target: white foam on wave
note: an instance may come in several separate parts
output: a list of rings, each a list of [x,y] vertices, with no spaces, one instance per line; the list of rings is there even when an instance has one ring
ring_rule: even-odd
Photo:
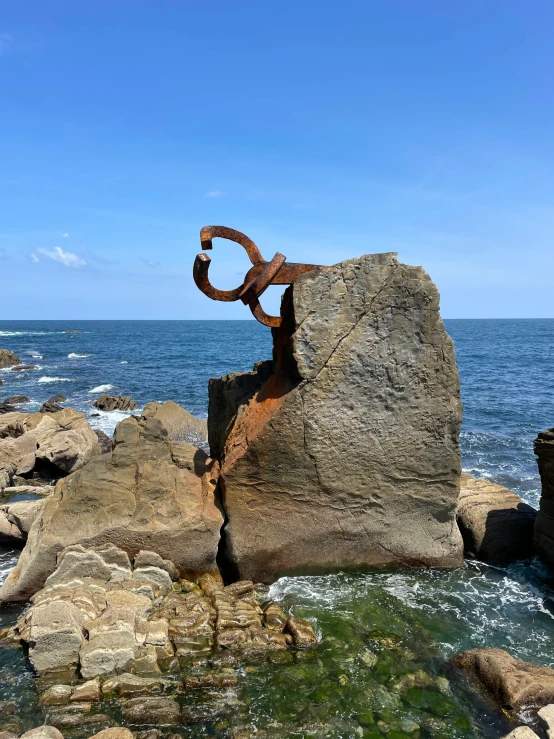
[[[36,353],[38,352],[31,351],[27,353],[30,356],[34,359],[42,359],[43,357],[43,355]]]
[[[125,361],[121,361],[120,364],[128,364],[128,361],[124,360]]]
[[[43,384],[53,383],[58,382],[73,382],[74,380],[70,378],[44,376],[39,378],[37,382]]]
[[[94,409],[88,414],[88,419],[90,426],[94,429],[99,429],[111,437],[112,437],[117,424],[121,421],[132,416],[140,417],[142,409],[137,409],[133,412],[129,411],[111,411],[107,412]]]
[[[105,384],[95,387],[88,391],[90,394],[97,393],[104,393],[114,389],[114,386],[110,384]]]
[[[13,336],[34,335],[45,335],[53,332],[35,331],[0,331],[0,336],[9,337]]]
[[[87,358],[93,356],[90,354],[81,354],[75,353],[71,352],[73,353],[68,354],[68,358],[70,359]]]

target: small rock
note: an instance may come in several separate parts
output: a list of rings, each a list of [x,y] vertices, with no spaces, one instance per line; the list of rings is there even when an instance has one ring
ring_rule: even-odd
[[[68,685],[54,685],[49,688],[40,696],[39,705],[43,706],[60,705],[65,705],[69,702],[72,692],[72,687]]]
[[[94,433],[97,435],[98,439],[101,449],[102,453],[112,452],[112,439],[103,431],[98,429],[94,429]]]
[[[264,622],[267,628],[278,631],[283,631],[287,622],[288,617],[281,607],[277,605],[274,601],[269,601],[263,604],[262,608],[264,612]]]
[[[135,658],[135,642],[134,635],[125,631],[120,632],[113,632],[99,633],[93,638],[83,644],[80,652],[81,674],[85,679],[108,674],[122,669]]]
[[[30,402],[30,400],[27,396],[23,395],[15,395],[17,396],[12,396],[5,399],[3,402],[9,404],[21,404]]]
[[[138,407],[136,402],[131,399],[130,396],[111,396],[103,393],[93,404],[97,409],[104,411],[116,411],[114,410],[127,411],[134,410]]]
[[[90,725],[96,726],[101,725],[110,725],[110,718],[104,714],[93,714],[85,715],[78,713],[60,713],[58,714],[54,714],[49,717],[50,721],[57,726],[64,729],[79,728]]]
[[[303,619],[295,617],[290,617],[287,621],[285,629],[293,637],[293,644],[298,647],[309,647],[317,645],[317,638],[312,626],[309,622]]]
[[[56,413],[63,410],[63,407],[56,403],[54,403],[47,401],[40,407],[39,413]]]
[[[100,685],[98,680],[90,680],[81,685],[77,686],[74,690],[73,694],[71,695],[70,702],[81,701],[96,701],[100,700]]]
[[[241,580],[228,585],[224,588],[225,592],[229,593],[235,597],[239,598],[245,595],[252,593],[254,589],[254,583],[250,580]]]
[[[145,550],[141,550],[136,556],[134,560],[134,568],[141,568],[151,566],[165,570],[169,575],[172,580],[178,580],[179,576],[179,571],[171,561],[164,559],[158,554],[155,552]]]
[[[133,734],[129,729],[122,727],[116,727],[112,728],[105,729],[90,737],[90,739],[133,739]]]
[[[166,570],[159,567],[148,566],[136,568],[133,573],[134,580],[154,582],[162,592],[166,593],[171,589],[172,583],[172,579]]]
[[[63,739],[63,736],[59,730],[52,726],[47,725],[43,725],[31,730],[27,732],[22,735],[21,739]]]
[[[16,366],[12,367],[12,371],[24,371],[38,369],[38,366],[34,365],[18,365],[20,366]]]
[[[2,402],[1,404],[0,402],[0,414],[4,414],[16,412],[17,410],[15,406]]]
[[[46,400],[48,401],[45,402],[56,403],[65,402],[67,399],[63,394],[59,393]]]
[[[170,683],[160,678],[142,677],[129,673],[125,673],[104,682],[102,686],[102,693],[105,695],[117,694],[120,698],[143,695],[149,695],[162,692],[164,685],[181,685],[178,683]]]
[[[205,688],[227,688],[236,686],[238,683],[238,679],[235,675],[229,674],[208,673],[200,676],[189,676],[184,678],[184,685],[187,690]]]
[[[538,717],[540,724],[545,731],[548,739],[554,739],[554,704],[549,704],[541,708],[538,712]]]
[[[538,735],[527,726],[520,726],[515,729],[508,734],[501,739],[538,739]]]
[[[140,698],[132,699],[123,704],[122,709],[124,718],[127,723],[134,725],[177,725],[180,721],[180,711],[179,704],[171,698],[164,697],[154,698],[144,698]]]

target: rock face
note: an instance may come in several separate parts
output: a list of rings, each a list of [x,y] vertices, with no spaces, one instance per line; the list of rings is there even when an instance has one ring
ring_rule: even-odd
[[[452,660],[453,664],[463,670],[480,683],[500,707],[511,712],[517,712],[530,707],[536,709],[554,702],[554,670],[515,659],[506,651],[494,648],[472,649],[455,656]]]
[[[95,408],[105,411],[113,411],[117,410],[126,411],[134,410],[138,407],[136,402],[131,399],[130,396],[111,396],[103,393],[93,404]]]
[[[155,418],[160,421],[162,425],[166,430],[171,440],[176,441],[185,441],[191,444],[197,445],[201,445],[205,443],[207,438],[207,424],[205,420],[197,418],[190,413],[185,409],[169,399],[163,404],[153,402],[146,405],[143,411],[143,417],[147,419]]]
[[[68,474],[80,468],[101,451],[97,438],[83,415],[72,409],[68,408],[52,414],[46,413],[27,414],[15,412],[2,415],[0,421],[0,488],[9,486],[14,476],[29,474],[38,466],[46,465],[59,475]]]
[[[133,558],[141,549],[153,551],[175,563],[180,571],[215,571],[220,529],[224,520],[214,501],[214,484],[207,466],[208,459],[205,453],[184,442],[170,442],[159,420],[140,420],[131,417],[117,425],[112,451],[96,457],[73,475],[58,481],[54,494],[48,499],[41,515],[32,527],[16,568],[11,572],[0,591],[0,602],[25,599],[37,591],[56,567],[56,554],[71,544],[97,545],[116,544]]]
[[[21,361],[17,355],[10,351],[5,349],[0,348],[0,369],[6,368],[22,364]]]
[[[40,514],[45,504],[45,499],[39,500],[24,500],[0,506],[0,543],[15,546],[22,545],[26,540],[31,526]]]
[[[225,587],[219,578],[206,573],[194,581],[180,581],[177,566],[153,552],[140,551],[132,565],[127,553],[112,545],[87,548],[74,544],[60,553],[56,570],[47,580],[43,589],[31,597],[31,605],[13,629],[13,638],[29,645],[29,661],[39,675],[74,682],[76,676],[89,681],[79,686],[59,685],[51,688],[41,696],[41,706],[98,699],[100,694],[126,696],[148,694],[171,682],[161,676],[161,667],[170,672],[182,670],[182,660],[201,660],[221,649],[232,650],[236,655],[246,651],[265,652],[277,650],[310,648],[317,645],[317,639],[310,622],[288,616],[274,603],[263,611],[255,596],[255,585],[249,580]],[[234,674],[210,672],[203,674],[193,669],[185,687],[230,687],[239,682]],[[275,620],[275,609],[283,615],[278,624]],[[109,678],[101,687],[97,679]]]
[[[534,543],[536,552],[550,567],[554,567],[554,428],[539,434],[534,443],[534,450],[537,457],[542,489],[539,511],[535,525],[534,534]]]
[[[508,489],[483,479],[476,479],[467,474],[462,474],[460,495],[457,513],[458,522],[463,539],[466,555],[496,564],[502,564],[532,556],[533,552],[533,531],[537,512]]]
[[[275,371],[246,403],[242,396],[232,428],[222,428],[229,413],[211,412],[209,424],[215,452],[220,451],[221,437],[226,435],[221,461],[220,483],[226,515],[225,542],[229,571],[236,576],[268,582],[281,575],[395,562],[410,564],[453,566],[461,564],[463,548],[455,517],[460,481],[459,430],[462,410],[454,348],[440,317],[438,290],[423,269],[399,264],[394,254],[369,255],[301,276],[285,293],[282,308],[283,324],[274,334]],[[210,384],[210,409],[221,408],[221,398],[232,394],[237,376]]]

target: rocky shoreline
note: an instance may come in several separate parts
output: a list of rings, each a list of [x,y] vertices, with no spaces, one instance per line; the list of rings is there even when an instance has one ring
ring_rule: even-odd
[[[274,359],[256,364],[250,372],[210,380],[208,425],[173,402],[153,403],[117,424],[113,439],[92,429],[83,414],[62,405],[64,396],[51,397],[37,413],[23,413],[21,396],[7,397],[0,406],[0,541],[23,551],[0,590],[1,605],[28,604],[19,619],[1,632],[1,648],[23,651],[36,677],[38,734],[14,719],[0,720],[0,739],[32,736],[59,739],[59,732],[80,739],[100,731],[103,739],[129,739],[128,726],[141,739],[169,736],[173,728],[220,721],[221,735],[238,738],[286,736],[287,727],[259,728],[248,723],[248,701],[240,696],[245,677],[260,664],[296,669],[299,693],[304,679],[316,704],[328,702],[332,693],[351,682],[349,660],[363,663],[371,693],[361,689],[353,710],[361,737],[399,739],[448,736],[450,681],[418,669],[413,653],[369,624],[368,647],[361,644],[356,657],[345,658],[348,637],[336,640],[267,595],[267,586],[282,576],[342,572],[377,566],[457,568],[465,557],[501,566],[537,555],[549,563],[549,521],[552,490],[552,431],[541,433],[536,444],[544,490],[539,513],[506,488],[462,474],[458,438],[462,412],[454,347],[439,316],[437,289],[422,269],[399,264],[394,254],[370,255],[300,278],[284,295],[281,327],[274,331]],[[554,699],[554,670],[517,661],[501,650],[481,649],[459,653],[448,667],[456,681],[495,704],[513,726],[524,717],[537,727],[550,716]],[[93,403],[100,412],[138,409],[131,396],[101,394]],[[330,656],[341,667],[337,686],[314,687],[322,661]],[[0,367],[26,370],[15,354],[0,349]],[[332,730],[313,720],[305,736],[332,736]],[[232,727],[226,722],[232,713],[241,718]],[[397,714],[404,705],[412,707],[401,720]]]

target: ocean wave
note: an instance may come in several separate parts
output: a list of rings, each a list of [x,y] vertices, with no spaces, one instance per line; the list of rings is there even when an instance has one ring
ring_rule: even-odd
[[[74,380],[70,378],[56,377],[44,376],[39,378],[37,382],[43,384],[58,382],[70,382],[74,381]]]
[[[99,429],[111,437],[114,435],[115,428],[120,421],[133,416],[140,417],[142,409],[136,409],[133,411],[114,411],[106,412],[94,409],[89,413],[87,415],[90,426],[94,429]]]
[[[71,352],[73,353],[68,354],[68,358],[71,359],[83,358],[87,358],[93,356],[90,354],[81,354],[75,353]]]
[[[121,361],[120,364],[128,364],[128,361],[124,360],[125,361]]]
[[[32,358],[35,359],[42,359],[43,357],[43,355],[37,353],[37,352],[30,351],[26,353]]]
[[[110,384],[103,384],[91,389],[91,390],[87,391],[92,394],[93,393],[104,393],[114,389],[114,386]]]
[[[4,337],[8,337],[28,335],[46,335],[53,332],[35,331],[0,331],[0,336]]]

